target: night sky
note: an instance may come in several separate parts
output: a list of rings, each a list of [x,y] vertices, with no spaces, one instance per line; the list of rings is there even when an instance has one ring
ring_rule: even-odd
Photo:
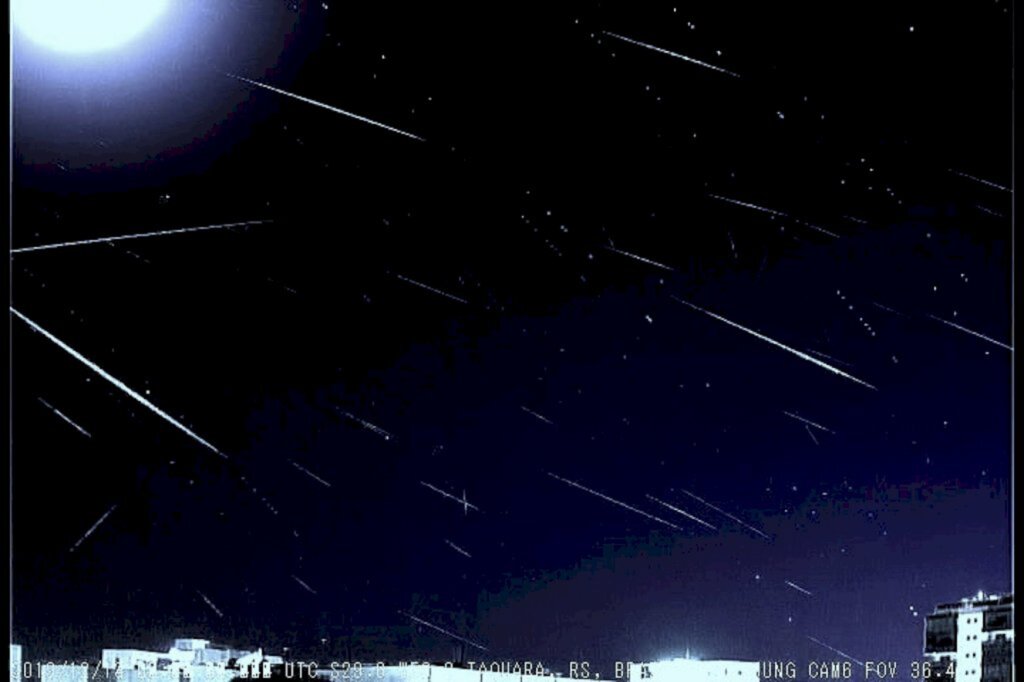
[[[912,661],[921,656],[923,619],[937,603],[1010,590],[1011,312],[1011,11],[1007,0],[809,3],[603,2],[447,4],[186,0],[152,33],[120,52],[71,59],[14,36],[12,261],[13,631],[27,658],[98,654],[101,647],[165,648],[175,635],[289,651],[299,657],[452,660],[462,637],[467,660],[591,661],[610,677],[609,662],[683,656],[741,659],[837,659]],[[208,230],[111,240],[105,238],[209,226]]]

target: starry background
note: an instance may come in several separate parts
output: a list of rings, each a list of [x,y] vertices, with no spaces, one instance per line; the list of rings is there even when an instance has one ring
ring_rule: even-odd
[[[178,635],[315,658],[533,660],[564,671],[566,660],[590,660],[607,678],[611,662],[684,655],[742,659],[836,659],[811,636],[858,659],[909,661],[921,655],[923,618],[937,603],[1010,588],[1010,9],[1006,2],[595,3],[447,4],[224,2],[213,28],[179,40],[193,57],[125,85],[111,63],[90,64],[90,80],[19,62],[15,43],[13,248],[252,220],[261,224],[12,254],[13,307],[225,453],[218,456],[13,318],[13,626],[27,657],[97,655],[99,647],[164,647]],[[418,135],[420,141],[230,78],[228,71]],[[874,386],[864,386],[675,300],[688,301]],[[687,56],[739,77],[608,35],[612,33]],[[653,497],[708,522],[713,531],[656,502]],[[410,615],[473,642],[469,645],[417,623]],[[658,519],[624,508],[565,481],[597,491]]]

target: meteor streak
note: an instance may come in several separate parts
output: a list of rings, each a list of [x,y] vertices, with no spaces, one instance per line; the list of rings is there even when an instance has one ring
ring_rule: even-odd
[[[805,429],[812,440],[816,446],[820,445],[818,440],[807,424],[805,424]]]
[[[467,300],[458,297],[441,290],[411,279],[397,273],[392,273],[398,279],[407,283],[447,298],[464,304],[468,304]]]
[[[328,488],[332,487],[330,483],[313,473],[311,471],[292,460],[289,461],[295,468],[304,473]]]
[[[835,432],[817,423],[793,413],[787,411],[783,411],[783,414],[803,423],[814,427],[818,429],[834,435]]]
[[[540,414],[524,406],[521,406],[521,409],[527,413],[546,423],[550,425],[554,425],[554,422]]]
[[[356,423],[386,440],[390,441],[394,436],[389,432],[380,427],[373,424],[347,411],[337,408],[336,409],[342,414]]]
[[[291,577],[301,586],[306,590],[311,593],[315,595],[318,593],[306,583],[302,580],[293,574]]]
[[[445,542],[446,544],[459,553],[463,555],[468,558],[472,558],[468,552],[449,540],[446,539]]]
[[[852,366],[851,363],[846,362],[821,352],[812,349],[808,349],[808,352],[820,357],[830,360],[836,363],[847,367]]]
[[[242,226],[247,226],[273,223],[272,219],[230,223],[156,231],[82,240],[48,244],[12,249],[11,254],[63,248],[101,243],[109,243],[117,241],[163,236],[186,233],[225,229]]]
[[[1013,347],[977,332],[950,321],[931,315],[927,315],[932,319],[982,339],[999,346],[1012,352],[1013,351]]]
[[[674,271],[674,269],[668,266],[632,253],[621,250],[611,246],[605,246],[604,248],[610,251],[636,260],[668,271]]]
[[[700,497],[684,489],[680,489],[680,491],[692,498],[745,527],[755,533],[768,540],[771,540],[771,537],[737,517],[723,510]]]
[[[602,31],[603,34],[617,39],[632,44],[677,58],[703,67],[708,69],[727,74],[736,78],[740,78],[739,74],[725,69],[690,57],[659,47],[624,36],[607,31]]]
[[[203,600],[219,617],[223,617],[224,614],[219,610],[207,596],[200,591],[196,591]]]
[[[116,509],[117,505],[113,505],[110,509],[105,512],[68,551],[73,553],[82,543],[85,540],[107,519],[112,512]]]
[[[421,142],[425,142],[424,138],[388,125],[324,103],[299,95],[256,81],[233,74],[224,74],[230,77],[264,89],[278,93],[298,100],[357,120]]]
[[[877,391],[876,387],[837,368],[800,351],[779,342],[755,331],[681,299],[673,295],[672,298],[678,302],[743,331],[825,369],[847,379]]]
[[[677,507],[648,494],[646,497],[651,500],[696,522],[713,530],[717,530],[717,528],[709,523]]]
[[[791,587],[791,588],[809,596],[814,596],[811,592],[787,580],[788,581],[784,581],[787,586]]]
[[[214,446],[167,413],[138,393],[69,346],[52,334],[12,307],[10,307],[10,311],[36,331],[42,334],[59,347],[126,394],[169,423],[186,434],[197,442],[224,459],[228,459],[228,456],[221,452]]]
[[[62,413],[62,412],[51,405],[45,400],[39,396],[39,401],[53,412],[59,417],[74,428],[87,437],[91,438],[91,434]]]
[[[423,620],[412,615],[398,610],[399,615],[405,616],[417,623],[460,641],[482,650],[486,651],[489,650],[485,647],[461,636],[444,629],[438,626]]]
[[[709,194],[710,197],[723,201],[762,212],[783,217],[790,217],[787,213],[753,204],[715,194]]]
[[[983,212],[998,218],[1004,217],[1004,215],[994,210],[984,206],[980,205],[976,205],[976,207]]]
[[[907,317],[907,315],[899,311],[887,306],[877,302],[872,302],[872,304],[880,309],[884,310],[893,314],[903,317]]]
[[[991,181],[958,171],[950,168],[949,171],[957,175],[974,181],[991,187],[1012,193],[1012,190],[1009,188]]]
[[[864,663],[833,647],[811,636],[806,636],[809,640],[821,646],[826,648],[835,653],[863,667]]]
[[[113,243],[108,241],[107,245],[116,250],[119,250],[129,255],[138,260],[142,261],[148,265],[152,265],[151,261],[143,257],[135,252],[123,247],[119,247]]]
[[[650,519],[680,531],[684,529],[670,522],[655,516],[597,491],[565,478],[560,477],[548,471],[548,475],[569,485],[589,493],[607,501]]]
[[[722,196],[714,194],[708,194],[713,198],[740,206],[777,216],[789,218],[802,225],[823,233],[834,238],[840,238],[840,235],[805,221],[795,218],[784,212]]]
[[[464,510],[472,509],[476,511],[480,511],[480,509],[466,500],[464,495],[462,499],[459,498],[427,482],[421,481],[420,484],[447,498],[457,502],[464,507]]]

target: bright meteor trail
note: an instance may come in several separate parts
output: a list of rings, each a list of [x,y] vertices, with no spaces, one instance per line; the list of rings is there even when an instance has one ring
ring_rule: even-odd
[[[987,336],[950,321],[937,317],[933,315],[929,315],[930,318],[954,328],[982,339],[999,346],[1012,352],[1013,351],[1013,347]]]
[[[45,406],[55,413],[59,417],[82,434],[90,438],[92,437],[90,433],[77,424],[59,410],[42,398],[40,396],[39,401]]]
[[[787,580],[788,581],[784,581],[787,586],[808,596],[814,596],[811,592]]]
[[[696,522],[713,530],[717,530],[717,528],[709,523],[677,507],[648,494],[646,497],[651,500]]]
[[[73,552],[103,523],[116,508],[117,505],[114,505],[101,516],[69,550],[69,552]]]
[[[636,260],[668,271],[673,271],[673,268],[657,262],[632,253],[621,250],[611,246],[606,246],[605,248],[610,251]]]
[[[36,331],[42,334],[66,352],[129,396],[200,444],[224,459],[228,459],[228,457],[207,441],[203,439],[190,429],[141,395],[85,357],[52,334],[12,307],[10,307],[10,311]]]
[[[988,186],[1008,192],[1013,192],[1010,188],[985,179],[955,170],[951,168],[949,171],[957,175],[974,181]]]
[[[308,469],[299,464],[293,460],[290,460],[290,462],[294,467],[328,488],[332,487],[330,483],[322,478],[313,473]]]
[[[735,516],[710,503],[704,499],[684,489],[680,489],[680,491],[692,498],[734,521],[766,539],[771,540],[771,537],[754,527]]]
[[[213,603],[207,596],[200,591],[197,590],[197,592],[202,599],[219,617],[223,617],[224,615]]]
[[[339,108],[334,107],[312,99],[302,96],[256,81],[232,74],[225,74],[230,77],[304,102],[354,119],[425,143],[425,139],[413,134]]]
[[[839,235],[830,231],[802,220],[794,218],[788,214],[784,212],[768,208],[715,194],[709,194],[710,197],[729,203],[751,209],[777,216],[789,218],[802,225],[818,231],[834,238],[840,238]]]
[[[318,593],[304,581],[297,576],[293,574],[291,577],[304,589],[309,592],[315,595]]]
[[[467,501],[464,497],[461,499],[427,482],[421,481],[421,484],[431,490],[441,495],[458,503],[464,507],[464,510],[472,509],[476,511],[480,511],[480,509]]]
[[[754,204],[714,194],[709,194],[710,197],[729,203],[743,207],[748,208],[773,215],[784,217],[790,217],[786,213],[777,210],[771,209]]]
[[[834,435],[835,432],[817,423],[800,416],[794,413],[783,411],[783,414],[803,423],[814,427],[818,429]]]
[[[431,292],[457,302],[464,304],[468,304],[468,301],[466,300],[425,284],[396,273],[393,273],[395,277],[404,282]]]
[[[272,220],[251,221],[230,223],[157,231],[75,241],[41,245],[12,249],[11,254],[18,253],[62,248],[100,243],[109,243],[117,241],[152,237],[195,232],[224,229],[272,223]]]
[[[825,369],[847,379],[877,391],[876,387],[810,355],[783,344],[760,333],[731,321],[727,319],[675,296],[671,297],[678,302],[743,331]]]
[[[650,519],[668,526],[676,530],[682,531],[684,529],[672,523],[615,499],[597,491],[565,478],[558,476],[553,473],[548,472],[548,475],[569,485],[589,493],[607,501]]]
[[[681,54],[659,47],[604,30],[603,34],[623,41],[680,59],[712,70],[727,74],[734,77],[739,78],[739,74]]]

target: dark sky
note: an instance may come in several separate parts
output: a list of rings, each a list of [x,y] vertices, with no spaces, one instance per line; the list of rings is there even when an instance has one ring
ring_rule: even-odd
[[[1008,2],[704,3],[616,2],[417,4],[242,1],[182,4],[190,15],[132,54],[69,62],[15,39],[12,307],[67,347],[13,318],[14,631],[27,656],[96,654],[102,646],[162,647],[173,636],[201,636],[238,646],[286,647],[304,656],[449,659],[456,641],[412,621],[411,615],[479,644],[466,658],[601,663],[684,655],[746,659],[836,659],[810,636],[858,659],[910,661],[921,654],[923,618],[937,603],[1010,588],[1010,25]],[[256,220],[261,224],[19,252],[24,247]],[[253,79],[417,136],[419,140],[225,76]],[[165,419],[82,362],[85,358],[163,412]]]

